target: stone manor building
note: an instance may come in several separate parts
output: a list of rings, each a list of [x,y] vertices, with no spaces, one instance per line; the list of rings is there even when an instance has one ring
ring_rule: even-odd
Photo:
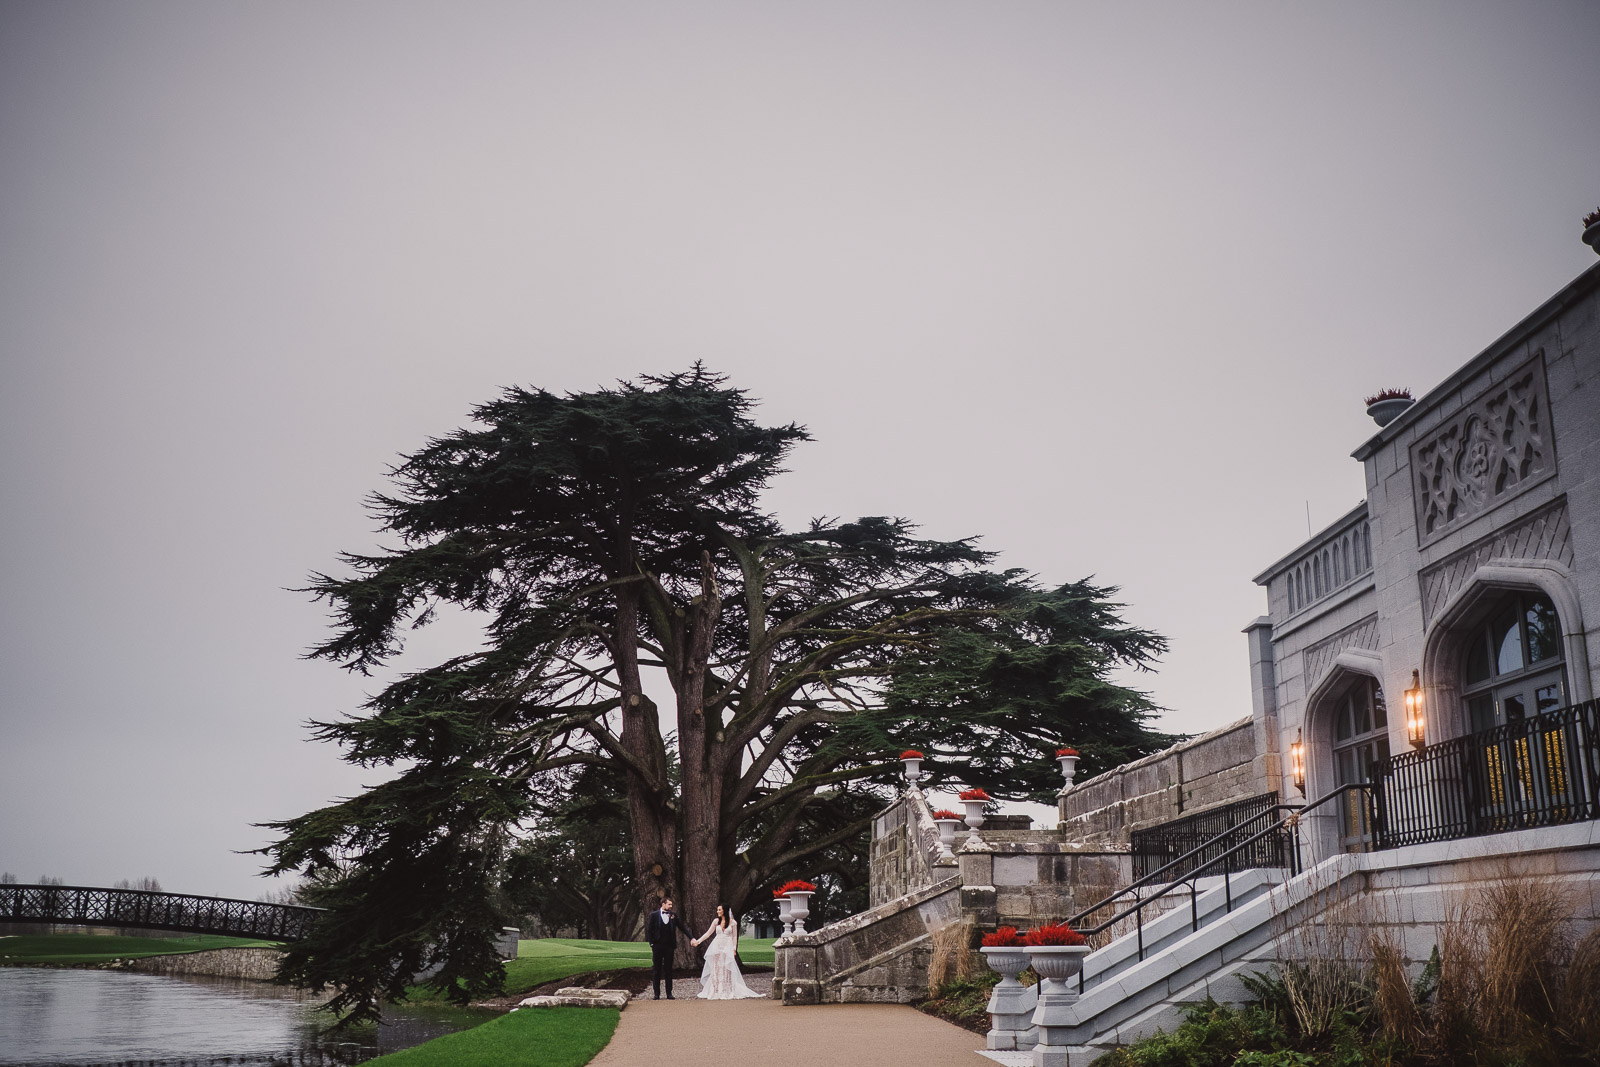
[[[1366,499],[1255,575],[1268,610],[1244,628],[1253,697],[1250,714],[1182,744],[1061,790],[1058,827],[1038,830],[1018,816],[961,829],[947,854],[929,802],[913,785],[873,825],[871,910],[821,929],[780,939],[773,995],[787,1002],[914,999],[925,991],[933,938],[956,921],[980,930],[1066,919],[1093,935],[1077,1001],[1055,1011],[1048,1048],[1039,1029],[991,1030],[988,1056],[1011,1063],[1073,1064],[1177,1022],[1184,1002],[1247,999],[1238,975],[1284,955],[1286,932],[1357,896],[1370,899],[1370,924],[1390,927],[1414,967],[1429,957],[1450,908],[1475,887],[1511,870],[1561,883],[1573,901],[1575,933],[1600,924],[1600,521],[1600,264],[1596,264],[1420,397],[1374,406],[1378,430],[1352,453],[1365,469]]]

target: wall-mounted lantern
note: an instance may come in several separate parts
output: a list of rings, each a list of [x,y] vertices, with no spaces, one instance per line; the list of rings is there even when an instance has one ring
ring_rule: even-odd
[[[1301,733],[1297,731],[1296,741],[1291,744],[1290,749],[1291,772],[1294,785],[1305,796],[1305,774],[1304,747]]]
[[[1425,746],[1425,726],[1423,692],[1420,682],[1420,671],[1413,670],[1412,686],[1404,691],[1406,718],[1406,732],[1410,744],[1415,747]]]

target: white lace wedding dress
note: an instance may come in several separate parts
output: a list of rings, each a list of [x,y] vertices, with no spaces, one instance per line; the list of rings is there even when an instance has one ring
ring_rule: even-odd
[[[725,929],[717,930],[714,921],[705,936],[715,933],[705,958],[702,970],[699,998],[717,1000],[760,998],[766,995],[749,988],[739,970],[736,957],[737,939],[737,923],[729,924]]]

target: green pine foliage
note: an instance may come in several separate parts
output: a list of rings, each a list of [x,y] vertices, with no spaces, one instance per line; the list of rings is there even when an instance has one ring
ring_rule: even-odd
[[[359,796],[269,826],[282,836],[266,850],[270,871],[308,876],[326,916],[287,954],[282,980],[337,989],[330,1008],[365,1019],[429,969],[429,986],[459,1001],[494,993],[503,979],[492,939],[517,908],[588,909],[588,923],[616,934],[662,894],[674,895],[689,927],[703,930],[718,902],[739,912],[770,901],[769,887],[791,876],[822,880],[824,910],[860,897],[869,819],[895,786],[901,748],[926,750],[930,785],[981,785],[997,798],[1050,798],[1058,784],[1053,748],[1074,744],[1089,774],[1162,747],[1173,739],[1149,729],[1150,701],[1107,677],[1116,666],[1146,667],[1165,648],[1161,637],[1122,623],[1112,589],[1085,581],[1047,589],[1020,570],[999,570],[974,540],[932,541],[903,518],[822,519],[788,530],[763,508],[762,495],[806,430],[757,424],[751,398],[701,367],[576,395],[514,388],[472,412],[473,423],[403,458],[370,506],[391,544],[380,551],[342,555],[340,574],[315,574],[307,591],[330,606],[333,632],[309,653],[365,675],[384,670],[413,630],[452,610],[480,622],[485,645],[384,683],[358,714],[314,724],[316,737],[342,746],[346,760],[389,776]],[[625,815],[628,864],[583,838],[580,794],[598,819]],[[567,851],[543,866],[527,853],[530,838]]]

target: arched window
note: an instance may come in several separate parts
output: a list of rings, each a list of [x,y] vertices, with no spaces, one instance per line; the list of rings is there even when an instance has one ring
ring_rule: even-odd
[[[1333,763],[1337,787],[1371,782],[1371,768],[1374,763],[1388,758],[1390,754],[1386,708],[1381,689],[1375,679],[1363,675],[1356,678],[1336,700],[1331,710]],[[1342,805],[1341,845],[1347,849],[1364,849],[1371,835],[1366,807],[1357,793],[1349,793]]]
[[[1476,732],[1548,712],[1566,704],[1565,666],[1559,618],[1548,596],[1535,592],[1514,592],[1501,599],[1469,636],[1462,666],[1462,686],[1470,732]]]

